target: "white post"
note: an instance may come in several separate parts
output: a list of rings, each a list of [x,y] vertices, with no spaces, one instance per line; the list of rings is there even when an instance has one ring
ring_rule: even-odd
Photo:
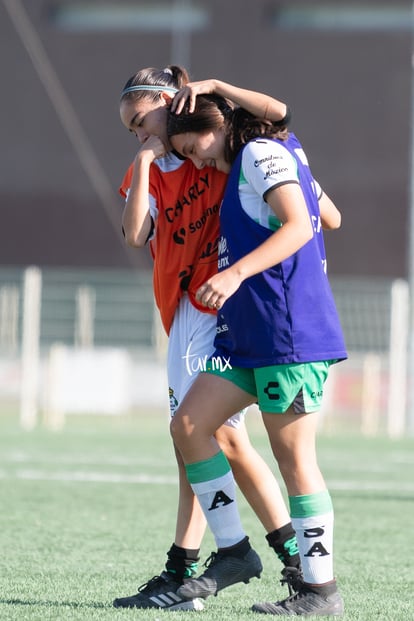
[[[1,347],[10,352],[14,352],[17,350],[18,340],[18,328],[19,306],[19,289],[15,286],[5,286],[0,289],[0,347]]]
[[[409,332],[408,383],[407,428],[408,435],[414,435],[414,0],[411,9],[411,95],[409,125],[410,123],[410,156],[409,179],[409,221],[408,225],[409,235],[408,274],[410,303],[409,310]]]
[[[23,308],[22,351],[22,368],[20,414],[20,423],[23,428],[27,430],[33,429],[37,422],[38,404],[38,385],[40,361],[39,356],[41,293],[42,284],[41,279],[41,270],[35,267],[31,267],[26,270],[24,275]]]
[[[153,310],[153,330],[152,339],[154,346],[155,353],[158,360],[165,361],[167,353],[168,345],[168,338],[162,323],[159,311],[154,303]]]
[[[84,347],[92,347],[94,342],[94,332],[95,310],[96,296],[95,291],[93,288],[86,286],[82,286],[78,288],[76,296],[76,308],[77,306],[75,325],[75,334],[74,336],[75,346]]]
[[[378,432],[379,399],[381,388],[381,382],[380,378],[381,364],[380,355],[373,353],[369,353],[364,356],[363,367],[362,405],[361,408],[361,432],[367,436],[373,436]]]
[[[408,354],[409,316],[409,287],[406,281],[399,279],[393,282],[391,290],[391,315],[390,338],[389,369],[389,386],[387,420],[387,431],[389,436],[394,438],[402,436],[405,430],[407,402],[407,376]]]

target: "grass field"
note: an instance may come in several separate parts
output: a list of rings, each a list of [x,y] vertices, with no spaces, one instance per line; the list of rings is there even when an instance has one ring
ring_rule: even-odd
[[[64,431],[55,434],[40,427],[31,433],[20,432],[16,418],[1,415],[0,454],[0,621],[99,620],[187,620],[195,615],[206,621],[223,621],[266,618],[249,611],[254,601],[279,599],[288,593],[279,584],[281,565],[265,542],[263,529],[242,497],[240,503],[245,527],[264,564],[262,578],[247,585],[236,585],[207,600],[204,611],[199,613],[123,610],[112,608],[113,597],[133,594],[139,585],[162,570],[166,552],[172,543],[175,521],[176,491],[176,468],[167,428],[166,415],[148,413],[119,419],[99,417],[69,417]],[[408,621],[414,619],[414,438],[396,441],[332,435],[319,437],[320,462],[332,493],[335,509],[335,564],[337,577],[346,605],[345,619],[367,621]],[[252,415],[248,420],[253,442],[267,460],[273,464],[263,430],[256,416]],[[206,558],[214,547],[212,536],[208,532],[203,542],[202,559]]]

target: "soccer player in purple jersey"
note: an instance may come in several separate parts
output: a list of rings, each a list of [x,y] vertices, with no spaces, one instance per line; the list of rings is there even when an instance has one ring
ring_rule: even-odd
[[[266,120],[254,117],[243,109],[230,110],[222,98],[198,97],[194,112],[170,115],[168,129],[172,147],[200,168],[208,165],[229,174],[220,214],[219,272],[200,287],[197,296],[204,305],[218,309],[216,348],[206,372],[201,373],[186,396],[171,423],[171,432],[184,460],[188,479],[204,511],[218,548],[206,572],[179,589],[179,594],[189,598],[209,596],[230,585],[241,581],[250,545],[241,523],[236,502],[234,478],[227,460],[214,438],[214,432],[232,412],[255,403],[259,405],[272,449],[288,491],[292,523],[296,531],[303,572],[297,592],[281,602],[254,604],[254,612],[278,615],[342,615],[344,606],[333,573],[333,508],[331,498],[317,461],[315,439],[324,385],[331,365],[347,357],[342,331],[327,275],[322,229],[340,226],[340,214],[313,178],[303,149],[294,135]]]

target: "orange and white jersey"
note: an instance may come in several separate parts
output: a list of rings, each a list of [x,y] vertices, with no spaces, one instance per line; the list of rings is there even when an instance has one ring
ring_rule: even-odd
[[[150,194],[150,211],[155,224],[154,232],[150,245],[154,263],[153,282],[155,298],[165,330],[169,334],[174,315],[182,295],[187,292],[191,303],[201,312],[215,313],[196,302],[195,295],[199,287],[211,276],[217,272],[217,254],[219,234],[219,211],[227,176],[214,168],[206,167],[200,170],[195,167],[190,160],[182,159],[172,152],[152,163],[150,170],[149,188]],[[127,198],[131,183],[133,168],[132,163],[123,180],[119,192]]]

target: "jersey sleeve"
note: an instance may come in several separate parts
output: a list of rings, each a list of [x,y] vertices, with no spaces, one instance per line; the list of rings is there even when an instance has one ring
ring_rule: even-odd
[[[127,199],[131,183],[132,177],[133,164],[131,164],[127,170],[124,176],[120,186],[119,189],[119,194],[125,198],[126,199]]]
[[[242,168],[243,174],[247,182],[252,186],[259,196],[263,196],[270,190],[287,183],[299,183],[298,171],[296,161],[286,148],[279,143],[275,141],[267,139],[257,139],[248,143],[244,149],[242,159]]]

